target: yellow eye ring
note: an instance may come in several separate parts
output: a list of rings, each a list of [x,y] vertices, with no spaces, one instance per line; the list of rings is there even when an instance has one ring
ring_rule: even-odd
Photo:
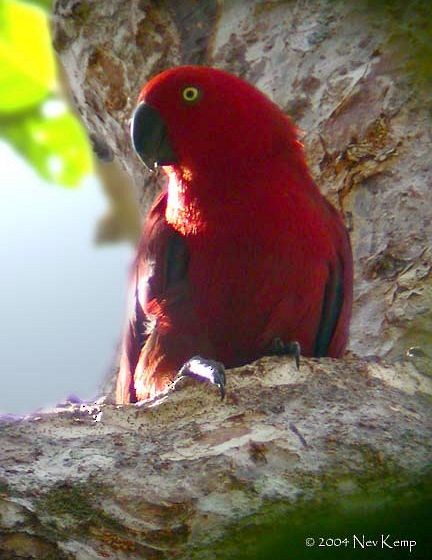
[[[186,86],[182,91],[182,97],[185,102],[191,104],[195,102],[200,98],[201,92],[197,87],[193,86]]]

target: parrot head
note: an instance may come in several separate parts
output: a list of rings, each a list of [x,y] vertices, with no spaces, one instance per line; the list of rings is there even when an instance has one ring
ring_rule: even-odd
[[[201,66],[180,66],[165,71],[148,82],[142,90],[131,123],[131,134],[133,147],[139,157],[150,170],[158,166],[180,166],[195,172],[211,169],[226,170],[235,165],[237,173],[254,162],[254,166],[277,153],[287,153],[301,150],[301,145],[298,141],[295,127],[278,107],[257,89],[245,81],[222,70]]]

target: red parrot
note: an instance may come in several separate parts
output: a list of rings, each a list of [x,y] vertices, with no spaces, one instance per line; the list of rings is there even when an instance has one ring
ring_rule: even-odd
[[[338,212],[320,193],[309,172],[296,129],[287,116],[261,92],[247,82],[224,71],[203,66],[184,66],[170,69],[156,76],[142,89],[131,125],[132,144],[139,157],[151,170],[160,165],[167,176],[167,185],[155,200],[145,223],[131,278],[129,316],[123,342],[116,396],[118,404],[148,399],[167,389],[179,372],[206,378],[220,386],[223,397],[224,374],[222,366],[236,367],[271,353],[297,353],[300,347],[302,355],[341,357],[347,344],[352,302],[352,257],[348,233]]]

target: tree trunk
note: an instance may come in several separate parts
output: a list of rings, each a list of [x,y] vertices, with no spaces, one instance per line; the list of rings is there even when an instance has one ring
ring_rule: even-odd
[[[20,420],[3,419],[0,435],[0,511],[1,517],[0,558],[75,559],[162,559],[301,558],[306,549],[305,538],[338,537],[349,536],[351,550],[354,537],[348,531],[371,538],[382,533],[417,541],[417,552],[427,545],[418,527],[392,522],[391,513],[409,507],[410,521],[430,518],[422,509],[430,507],[431,489],[426,471],[432,455],[430,408],[432,381],[416,372],[411,364],[396,367],[362,360],[303,359],[300,370],[284,359],[265,358],[251,365],[229,372],[227,400],[221,403],[213,387],[187,386],[152,406],[68,405]]]
[[[99,149],[115,156],[133,178],[140,207],[145,211],[158,188],[159,176],[149,176],[132,152],[127,126],[141,86],[161,69],[187,62],[223,67],[256,84],[291,115],[300,128],[313,175],[323,191],[343,211],[351,233],[355,262],[355,303],[350,342],[351,356],[343,360],[303,360],[299,373],[284,359],[265,359],[228,373],[227,400],[223,403],[200,386],[188,386],[149,407],[67,404],[53,411],[21,420],[6,418],[1,421],[0,558],[112,559],[143,558],[300,558],[308,554],[304,539],[324,537],[348,538],[340,547],[356,556],[354,536],[370,538],[393,530],[391,538],[417,539],[417,550],[425,544],[429,532],[420,525],[424,507],[430,507],[431,411],[432,380],[428,376],[432,362],[431,202],[430,111],[420,85],[409,76],[416,58],[378,4],[316,0],[281,1],[109,0],[102,2],[56,0],[53,18],[54,44],[66,70],[75,104]],[[408,545],[394,545],[405,554]]]
[[[142,85],[159,71],[178,64],[195,63],[218,66],[242,76],[265,92],[290,115],[304,133],[303,139],[313,175],[321,189],[344,213],[350,229],[355,261],[355,303],[350,348],[360,355],[373,355],[400,358],[410,346],[420,346],[430,370],[432,363],[432,313],[431,238],[432,176],[430,110],[420,89],[407,76],[412,67],[408,45],[390,40],[398,31],[377,9],[360,9],[367,2],[318,0],[279,1],[229,0],[225,2],[186,0],[84,2],[75,0],[57,0],[54,11],[54,44],[64,65],[78,110],[94,138],[120,161],[134,180],[137,196],[144,212],[155,195],[158,180],[149,175],[131,149],[128,123]]]

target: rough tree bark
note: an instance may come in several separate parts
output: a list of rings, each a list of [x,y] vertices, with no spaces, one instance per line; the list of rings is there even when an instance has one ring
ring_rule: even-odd
[[[432,382],[409,365],[394,367],[356,359],[338,360],[303,360],[300,371],[283,360],[267,358],[230,373],[227,399],[222,405],[213,390],[195,386],[172,393],[163,403],[150,407],[66,404],[56,410],[22,419],[3,419],[0,440],[2,455],[0,470],[0,558],[28,558],[64,560],[191,558],[195,559],[266,558],[266,535],[270,535],[272,545],[278,538],[285,549],[268,558],[303,558],[305,536],[319,537],[320,516],[333,519],[330,536],[342,536],[352,522],[355,532],[368,534],[392,532],[386,516],[408,504],[414,504],[414,513],[432,493],[425,474],[432,452],[430,409]],[[396,526],[394,537],[415,539],[420,550],[427,546],[412,531]]]
[[[99,149],[117,158],[134,179],[138,201],[144,211],[158,186],[158,177],[149,177],[131,152],[127,125],[141,84],[160,70],[181,63],[204,63],[229,69],[256,84],[288,112],[304,132],[303,140],[314,176],[324,192],[344,213],[351,232],[356,267],[355,302],[350,349],[362,358],[304,360],[299,373],[284,359],[266,359],[229,373],[227,401],[222,404],[202,387],[186,387],[149,407],[116,407],[102,402],[91,405],[67,405],[23,419],[2,418],[0,437],[0,557],[73,559],[112,558],[220,558],[261,557],[275,539],[297,558],[303,556],[305,532],[317,515],[334,521],[333,529],[356,519],[362,532],[366,518],[381,520],[388,508],[417,508],[430,498],[431,423],[430,418],[432,382],[429,376],[431,352],[432,255],[430,113],[407,75],[408,52],[402,56],[388,40],[393,30],[354,3],[319,0],[277,1],[113,0],[101,1],[56,0],[53,18],[54,43],[67,73],[75,103]],[[385,531],[378,521],[370,530]],[[412,346],[410,361],[404,358],[406,350]]]
[[[58,0],[54,10],[54,44],[64,65],[78,110],[96,142],[119,159],[135,182],[137,195],[144,210],[152,199],[157,186],[131,151],[128,124],[140,88],[149,78],[165,68],[183,63],[202,63],[222,67],[240,75],[261,88],[290,115],[304,132],[303,139],[313,174],[321,188],[345,214],[350,227],[356,266],[356,302],[351,334],[351,349],[360,355],[376,355],[397,358],[410,346],[419,345],[432,355],[429,333],[432,329],[431,238],[432,177],[430,111],[406,75],[406,57],[400,54],[403,45],[388,43],[393,32],[384,19],[359,8],[362,2],[315,1],[260,1],[230,0],[225,2],[188,0],[83,2],[79,0]]]

